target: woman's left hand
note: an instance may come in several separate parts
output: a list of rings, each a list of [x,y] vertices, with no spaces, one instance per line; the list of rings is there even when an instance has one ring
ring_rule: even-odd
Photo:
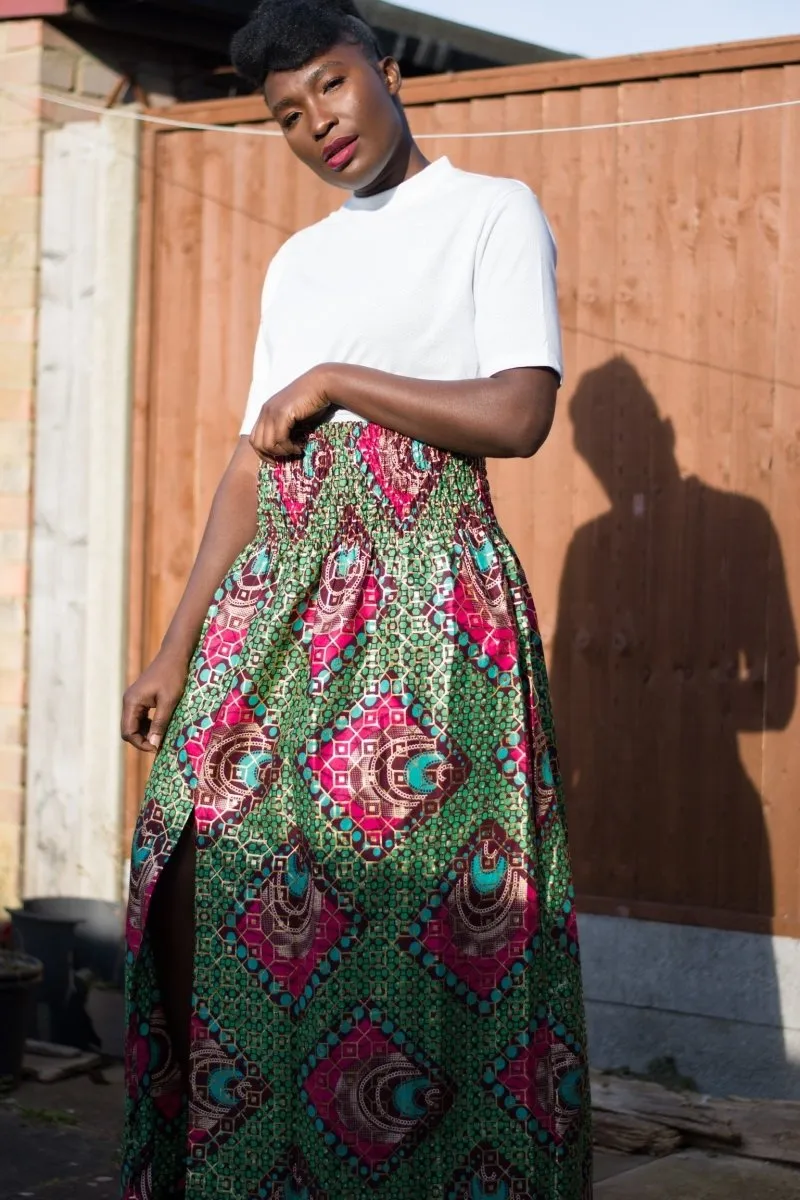
[[[302,453],[304,439],[309,427],[317,423],[316,419],[330,407],[332,403],[327,394],[325,374],[320,366],[304,374],[287,387],[277,393],[263,405],[260,415],[250,437],[250,444],[261,457],[266,459],[295,457]]]

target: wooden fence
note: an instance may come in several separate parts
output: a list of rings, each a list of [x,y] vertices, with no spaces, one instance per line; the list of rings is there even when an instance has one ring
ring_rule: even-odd
[[[800,934],[800,711],[795,707],[800,579],[800,109],[787,107],[666,123],[617,124],[768,105],[800,97],[800,39],[781,40],[605,61],[574,61],[411,81],[404,92],[415,132],[440,136],[423,144],[430,158],[446,153],[459,167],[522,178],[537,191],[558,237],[567,380],[553,437],[538,459],[492,465],[493,486],[502,522],[524,561],[534,587],[550,662],[569,798],[576,873],[584,910],[745,930]],[[342,200],[296,165],[279,139],[149,128],[144,145],[133,513],[131,676],[154,652],[188,575],[216,483],[232,450],[247,392],[260,289],[267,261],[289,234],[330,212]],[[250,98],[177,108],[171,115],[230,127],[266,119],[260,99]],[[601,127],[520,137],[448,140],[450,133]],[[129,824],[142,783],[141,766],[129,771]]]

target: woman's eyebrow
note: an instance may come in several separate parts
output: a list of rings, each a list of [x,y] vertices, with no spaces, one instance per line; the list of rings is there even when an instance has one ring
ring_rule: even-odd
[[[307,86],[314,86],[324,75],[328,71],[333,68],[340,68],[344,66],[342,62],[334,60],[330,60],[321,64],[312,71],[305,82]],[[293,107],[299,102],[291,96],[287,96],[278,101],[274,106],[271,106],[271,111],[275,115],[287,108]]]

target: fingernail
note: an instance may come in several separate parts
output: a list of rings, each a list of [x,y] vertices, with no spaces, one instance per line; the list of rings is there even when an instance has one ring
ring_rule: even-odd
[[[162,739],[156,734],[151,734],[148,738],[149,744],[153,746],[157,751],[160,747]]]

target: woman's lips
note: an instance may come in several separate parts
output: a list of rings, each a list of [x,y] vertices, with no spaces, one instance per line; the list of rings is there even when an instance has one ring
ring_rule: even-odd
[[[347,141],[343,141],[339,147],[335,148],[335,152],[326,158],[326,163],[333,171],[341,171],[351,162],[355,155],[359,138],[357,136]]]

